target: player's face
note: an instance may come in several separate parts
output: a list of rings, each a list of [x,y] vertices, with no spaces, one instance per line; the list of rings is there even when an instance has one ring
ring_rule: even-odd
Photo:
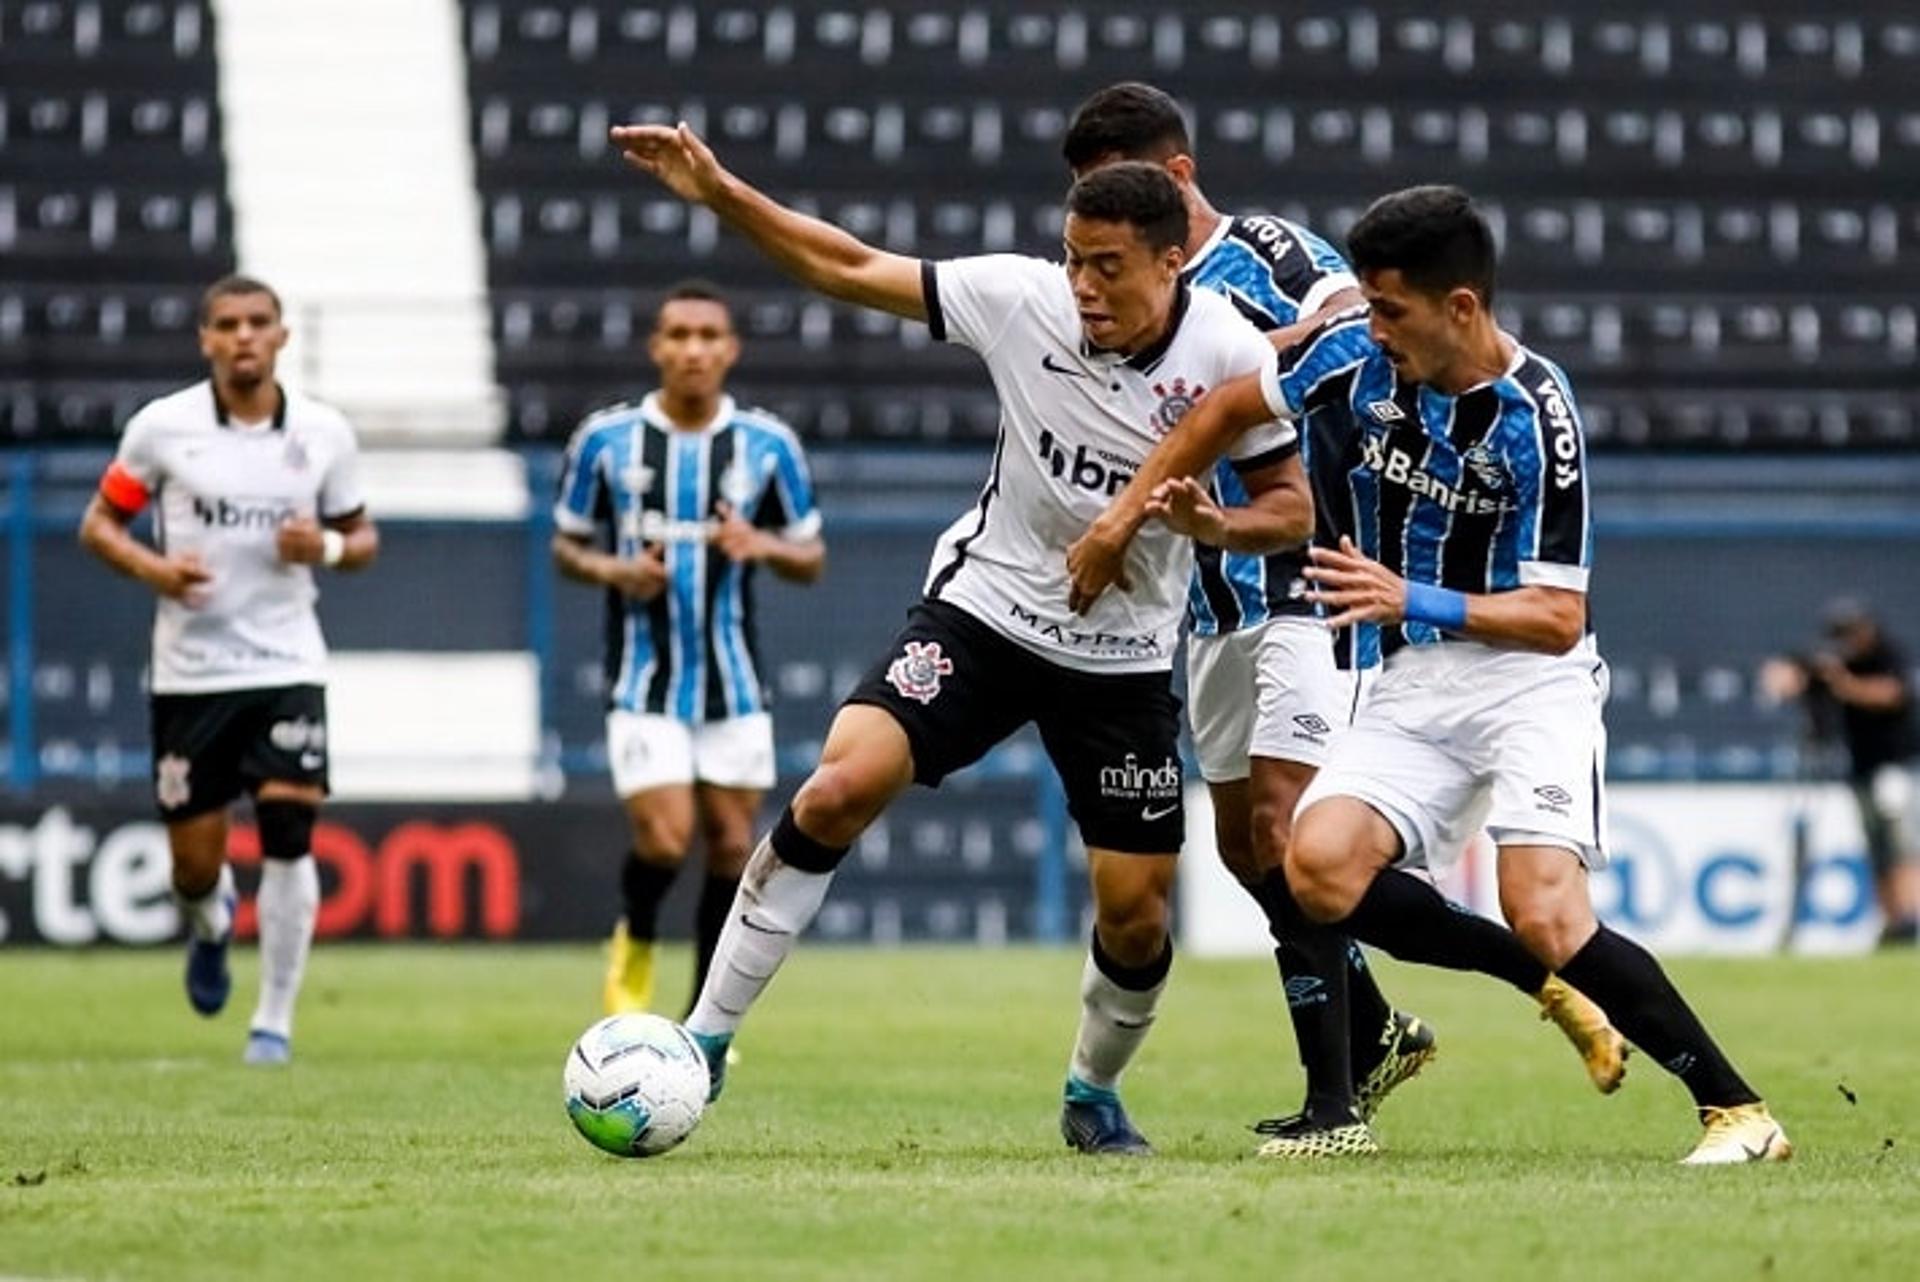
[[[1468,341],[1472,319],[1478,310],[1478,296],[1463,287],[1440,295],[1412,287],[1397,268],[1362,272],[1360,288],[1370,307],[1370,334],[1390,359],[1400,380],[1411,382],[1436,382],[1457,362]]]
[[[1085,336],[1097,347],[1132,354],[1160,337],[1168,320],[1184,254],[1177,246],[1155,252],[1131,223],[1091,220],[1068,214],[1064,232],[1066,267]]]
[[[676,299],[664,304],[649,340],[649,354],[660,373],[664,387],[670,396],[695,399],[717,397],[741,350],[726,305],[708,299]]]
[[[199,333],[201,352],[211,365],[217,383],[241,391],[247,391],[273,379],[277,356],[288,340],[288,332],[271,296],[263,293],[226,294],[213,299]]]

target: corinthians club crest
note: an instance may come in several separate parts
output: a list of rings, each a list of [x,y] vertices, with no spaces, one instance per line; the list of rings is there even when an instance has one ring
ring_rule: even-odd
[[[1164,437],[1193,406],[1205,395],[1206,387],[1197,384],[1190,388],[1183,378],[1175,378],[1171,384],[1154,383],[1151,390],[1161,399],[1149,420],[1149,429],[1156,437]]]
[[[942,653],[942,647],[938,641],[921,642],[907,641],[903,653],[891,663],[886,674],[888,682],[904,697],[929,705],[940,692],[942,677],[955,671],[953,662]]]

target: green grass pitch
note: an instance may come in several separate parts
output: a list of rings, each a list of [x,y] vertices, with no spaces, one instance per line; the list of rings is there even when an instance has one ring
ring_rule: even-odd
[[[1836,961],[1686,962],[1674,973],[1786,1124],[1800,1152],[1786,1167],[1686,1171],[1674,1165],[1696,1134],[1683,1092],[1642,1057],[1618,1097],[1595,1095],[1563,1041],[1517,996],[1486,981],[1382,965],[1389,994],[1439,1027],[1441,1057],[1382,1111],[1383,1157],[1315,1168],[1255,1161],[1247,1123],[1297,1102],[1299,1075],[1270,965],[1183,960],[1125,1096],[1160,1154],[1147,1162],[1097,1162],[1067,1153],[1055,1132],[1059,1085],[1077,1011],[1078,955],[1071,951],[801,951],[755,1013],[727,1094],[686,1147],[650,1162],[605,1158],[573,1134],[560,1103],[561,1066],[571,1041],[595,1016],[599,958],[589,948],[323,947],[316,954],[290,1070],[248,1070],[238,1060],[253,989],[253,954],[239,954],[234,1005],[216,1021],[191,1015],[179,990],[177,953],[0,953],[0,1277],[96,1279],[680,1278],[1409,1279],[1908,1279],[1920,1276],[1919,967],[1912,956]],[[689,964],[684,950],[667,955],[662,991],[679,1001]]]

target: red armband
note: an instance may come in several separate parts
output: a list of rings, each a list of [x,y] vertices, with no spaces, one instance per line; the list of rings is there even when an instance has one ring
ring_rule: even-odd
[[[101,480],[98,492],[115,508],[129,515],[138,514],[151,498],[147,486],[117,461],[109,465]]]

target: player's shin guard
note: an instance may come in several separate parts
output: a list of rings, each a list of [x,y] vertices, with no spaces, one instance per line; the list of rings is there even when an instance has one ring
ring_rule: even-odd
[[[1277,951],[1288,1007],[1307,1081],[1307,1113],[1316,1117],[1350,1118],[1353,1110],[1353,1066],[1350,1021],[1350,941],[1338,932],[1311,921],[1299,908],[1280,870],[1273,870],[1262,883],[1262,900],[1284,945]],[[1378,1023],[1366,1039],[1368,1045],[1379,1037]]]
[[[257,898],[261,969],[258,1001],[249,1029],[268,1032],[290,1040],[296,1003],[310,949],[320,898],[320,886],[315,862],[310,855],[291,860],[263,859],[261,882]]]
[[[1603,925],[1559,970],[1560,976],[1600,1005],[1620,1032],[1684,1083],[1699,1107],[1724,1110],[1758,1102],[1759,1098],[1739,1075],[1649,952]]]
[[[1173,962],[1170,937],[1157,958],[1141,967],[1127,967],[1109,957],[1094,931],[1081,985],[1082,1015],[1070,1066],[1070,1079],[1107,1092],[1115,1089],[1120,1075],[1145,1038],[1155,1018],[1156,1007]]]
[[[731,1036],[818,912],[846,847],[828,847],[800,832],[789,809],[783,813],[772,834],[761,842],[747,864],[724,929],[719,934],[707,980],[685,1024],[690,1031],[706,1036]]]
[[[1405,872],[1391,868],[1379,874],[1348,918],[1338,925],[1348,933],[1402,961],[1483,973],[1507,982],[1529,996],[1538,993],[1549,973],[1510,930],[1469,910],[1453,905],[1429,884]]]

